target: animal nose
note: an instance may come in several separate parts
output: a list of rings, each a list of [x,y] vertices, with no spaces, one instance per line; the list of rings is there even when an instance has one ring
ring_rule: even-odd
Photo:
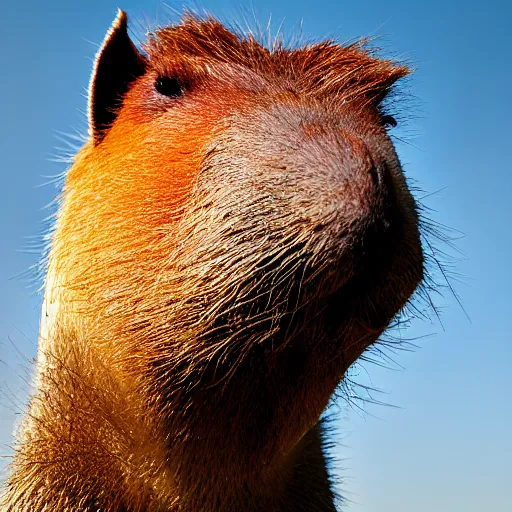
[[[341,130],[333,140],[329,140],[333,134],[327,134],[324,140],[317,139],[314,143],[324,147],[322,153],[324,159],[319,161],[319,171],[328,186],[324,197],[330,204],[330,209],[336,210],[346,226],[356,229],[359,224],[366,226],[377,219],[385,217],[393,202],[394,192],[394,187],[387,163],[375,153],[371,151],[368,145],[362,138],[347,131]],[[330,151],[324,150],[330,145]]]
[[[316,178],[317,187],[316,206],[313,202],[308,210],[311,219],[329,232],[333,240],[337,240],[356,259],[378,258],[384,255],[395,241],[394,232],[399,231],[401,221],[395,182],[390,166],[395,164],[384,157],[379,138],[368,137],[339,127],[318,125],[314,128],[308,125],[306,132],[306,140],[301,150],[303,159],[315,163]]]
[[[385,170],[383,165],[375,162],[375,158],[371,153],[365,141],[359,136],[354,134],[347,130],[339,130],[337,143],[340,159],[343,163],[343,172],[348,174],[348,177],[358,180],[363,179],[366,183],[366,178],[369,177],[372,183],[367,185],[378,188],[383,186],[383,176]]]
[[[382,259],[390,252],[393,245],[397,239],[397,234],[401,229],[402,221],[398,204],[397,193],[389,167],[385,162],[371,162],[362,159],[359,164],[349,167],[347,181],[348,187],[340,199],[341,205],[351,202],[355,205],[352,209],[347,209],[341,206],[340,212],[341,216],[340,221],[344,226],[343,231],[349,235],[353,256],[360,259],[360,263]],[[375,160],[369,156],[369,160]]]

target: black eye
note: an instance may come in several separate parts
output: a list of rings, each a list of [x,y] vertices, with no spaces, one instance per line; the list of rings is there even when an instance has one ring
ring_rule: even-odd
[[[395,118],[392,116],[388,115],[384,115],[383,117],[382,115],[381,121],[384,126],[388,126],[395,127],[397,126],[397,122]]]
[[[157,92],[163,95],[168,97],[175,98],[180,97],[183,93],[183,88],[181,83],[178,78],[172,77],[164,76],[158,78],[155,82],[155,88]]]

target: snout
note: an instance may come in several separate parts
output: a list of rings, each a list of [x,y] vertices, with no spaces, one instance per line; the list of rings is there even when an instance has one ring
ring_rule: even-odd
[[[250,255],[247,265],[254,265],[250,272],[244,269],[261,292],[276,295],[276,283],[285,288],[280,297],[293,287],[292,280],[298,281],[302,291],[311,283],[311,293],[329,296],[357,278],[360,283],[350,292],[372,301],[372,294],[393,297],[380,301],[387,307],[382,321],[388,321],[408,299],[422,278],[423,261],[415,202],[407,187],[397,156],[386,132],[373,121],[366,124],[364,116],[331,113],[316,108],[279,105],[238,118],[235,114],[229,121],[228,128],[212,142],[197,185],[205,193],[208,215],[215,217],[216,235],[211,237],[218,247],[247,247]],[[262,255],[271,265],[261,263],[257,254]]]
[[[377,152],[373,152],[363,137],[339,126],[318,127],[313,134],[310,128],[306,130],[307,135],[294,158],[302,162],[299,166],[302,176],[297,176],[297,180],[307,179],[312,192],[307,194],[310,204],[306,205],[307,198],[303,198],[306,215],[309,219],[313,228],[317,230],[326,229],[336,238],[348,238],[354,243],[366,248],[377,243],[397,220],[397,200],[395,189],[388,162]],[[306,189],[305,184],[299,193],[303,193]]]

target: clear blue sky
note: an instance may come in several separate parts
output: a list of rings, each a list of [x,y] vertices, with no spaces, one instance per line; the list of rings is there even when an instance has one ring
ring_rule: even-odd
[[[387,392],[378,398],[398,407],[368,405],[366,415],[355,414],[340,402],[336,455],[341,459],[337,474],[344,478],[343,491],[351,501],[344,510],[355,512],[473,512],[510,510],[512,439],[511,387],[512,345],[510,322],[512,219],[510,148],[512,110],[510,97],[512,79],[510,27],[512,23],[511,7],[504,1],[359,1],[319,0],[315,2],[254,0],[254,9],[263,25],[271,12],[274,30],[285,17],[285,32],[303,18],[306,38],[336,37],[344,41],[358,36],[382,35],[379,45],[415,64],[416,72],[408,86],[415,97],[414,119],[394,133],[414,144],[397,144],[407,174],[429,192],[438,192],[424,201],[435,210],[434,219],[465,234],[456,244],[464,256],[456,266],[464,284],[454,283],[471,322],[449,294],[436,302],[443,307],[442,322],[414,322],[408,336],[428,335],[414,352],[399,352],[394,358],[404,369],[388,370],[368,363],[356,378]],[[38,260],[38,253],[21,252],[41,229],[45,206],[57,193],[53,186],[37,187],[66,168],[49,160],[60,145],[55,132],[85,131],[85,90],[95,52],[119,5],[130,14],[136,34],[142,35],[145,21],[164,23],[170,13],[156,0],[37,1],[28,0],[3,4],[0,20],[0,48],[2,67],[0,82],[0,169],[4,185],[0,191],[0,452],[7,453],[14,417],[11,393],[23,397],[27,386],[19,350],[29,358],[35,355],[40,298],[29,280],[15,278]],[[237,1],[209,1],[202,5],[225,19],[240,19]]]

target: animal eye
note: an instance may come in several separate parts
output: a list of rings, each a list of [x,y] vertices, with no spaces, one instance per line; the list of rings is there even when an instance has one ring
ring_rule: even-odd
[[[393,116],[389,115],[383,115],[381,119],[383,125],[386,126],[395,127],[397,126],[397,122],[395,118]]]
[[[155,82],[155,88],[157,92],[163,95],[168,97],[175,98],[179,97],[183,95],[183,88],[181,83],[178,78],[174,77],[164,76],[158,78]]]

